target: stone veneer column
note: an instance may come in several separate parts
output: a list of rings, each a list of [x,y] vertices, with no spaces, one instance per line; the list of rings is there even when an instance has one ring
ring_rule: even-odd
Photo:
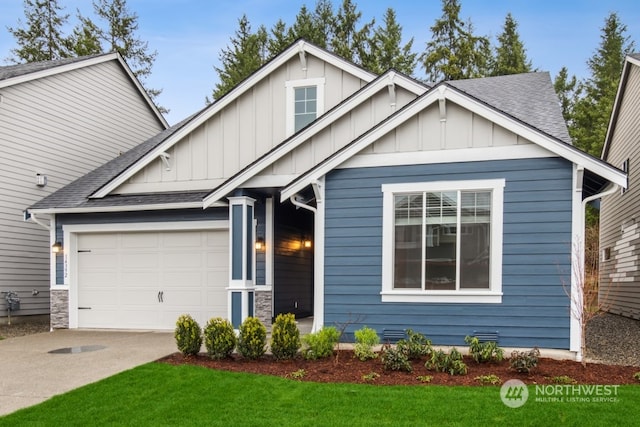
[[[69,317],[68,290],[50,290],[50,305],[51,315],[50,313],[51,328],[56,329],[69,329]]]
[[[271,289],[267,290],[260,290],[258,287],[255,291],[255,315],[267,328],[271,327],[273,315],[272,308],[272,293]]]

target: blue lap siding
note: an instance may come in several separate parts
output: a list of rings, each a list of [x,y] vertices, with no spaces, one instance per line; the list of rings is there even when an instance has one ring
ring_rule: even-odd
[[[569,349],[569,300],[562,284],[568,285],[570,278],[572,199],[572,165],[564,159],[544,158],[426,165],[392,166],[333,170],[326,179],[325,302],[325,325],[348,325],[346,339],[351,341],[353,331],[364,325],[374,328],[382,335],[383,331],[411,329],[423,333],[437,345],[464,345],[464,337],[478,331],[498,332],[501,346]],[[503,257],[503,298],[500,304],[382,303],[380,294],[382,287],[382,184],[394,183],[493,179],[506,178],[504,193]]]

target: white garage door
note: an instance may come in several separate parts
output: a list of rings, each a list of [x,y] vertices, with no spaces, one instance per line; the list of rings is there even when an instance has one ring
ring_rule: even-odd
[[[207,320],[216,316],[227,317],[228,256],[228,234],[227,230],[199,231],[183,231],[100,233],[84,233],[78,235],[78,327],[85,328],[149,329],[174,329],[176,320],[181,314],[189,313],[204,327]]]

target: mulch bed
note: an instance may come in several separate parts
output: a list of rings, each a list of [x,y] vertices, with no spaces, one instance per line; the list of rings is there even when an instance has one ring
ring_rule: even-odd
[[[418,376],[433,376],[428,384],[447,385],[482,385],[476,377],[488,375],[495,375],[500,378],[501,383],[511,379],[518,379],[528,384],[557,384],[557,377],[565,376],[575,380],[577,384],[600,384],[605,385],[640,384],[634,377],[635,372],[640,372],[640,367],[628,366],[618,366],[590,363],[585,367],[579,362],[541,358],[537,367],[529,374],[519,373],[511,369],[508,359],[498,363],[478,364],[467,356],[464,360],[468,368],[468,375],[454,376],[443,373],[428,371],[424,366],[425,359],[412,361],[413,373],[386,371],[379,359],[361,361],[354,357],[351,350],[336,351],[333,357],[321,360],[309,361],[299,357],[292,360],[278,361],[268,354],[257,360],[249,360],[235,354],[230,359],[220,360],[213,360],[203,353],[196,356],[184,356],[180,353],[176,353],[159,360],[159,362],[177,365],[190,364],[220,370],[260,374],[277,376],[294,380],[330,383],[364,383],[386,385],[414,385],[425,384]],[[373,373],[380,375],[370,381],[364,378]]]

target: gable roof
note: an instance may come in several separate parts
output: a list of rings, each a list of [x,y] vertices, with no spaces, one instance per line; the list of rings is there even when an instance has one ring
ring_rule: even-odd
[[[271,74],[275,70],[297,55],[302,56],[308,53],[326,62],[346,71],[367,82],[374,80],[376,76],[360,67],[353,64],[326,50],[320,48],[303,40],[299,40],[259,69],[236,86],[221,98],[195,115],[192,120],[148,153],[133,164],[90,197],[104,197],[145,167],[152,161],[206,121],[227,106],[252,87]]]
[[[617,119],[619,115],[623,97],[626,89],[629,75],[632,66],[636,66],[640,67],[640,53],[635,53],[629,55],[626,57],[616,96],[613,106],[602,152],[601,157],[605,162],[608,156],[611,140],[617,124]]]
[[[119,53],[109,53],[80,57],[20,64],[0,67],[0,89],[43,78],[111,61],[116,61],[134,85],[147,104],[164,128],[169,126],[166,120],[153,102],[144,88],[123,59]]]
[[[538,104],[550,103],[557,105],[557,99],[553,91],[534,97],[534,101],[527,100],[526,96],[530,91],[520,92],[517,97],[513,88],[517,86],[523,88],[528,87],[523,79],[530,79],[534,88],[540,86],[539,74],[550,80],[548,73],[529,73],[518,75],[511,75],[482,79],[490,82],[480,82],[460,81],[442,82],[361,136],[297,178],[281,191],[281,200],[286,200],[346,161],[387,133],[400,125],[430,105],[443,100],[453,102],[537,144],[553,153],[585,168],[621,186],[626,186],[626,178],[622,172],[608,164],[572,146],[563,138],[568,135],[566,130],[562,131],[553,125],[540,129],[522,117],[526,117],[526,110],[517,100],[523,101],[534,112],[545,115],[561,114],[560,110]],[[518,84],[513,86],[508,83],[517,78]],[[510,96],[515,96],[513,101],[508,100]],[[457,86],[465,88],[466,92]],[[500,93],[503,87],[505,92]]]

